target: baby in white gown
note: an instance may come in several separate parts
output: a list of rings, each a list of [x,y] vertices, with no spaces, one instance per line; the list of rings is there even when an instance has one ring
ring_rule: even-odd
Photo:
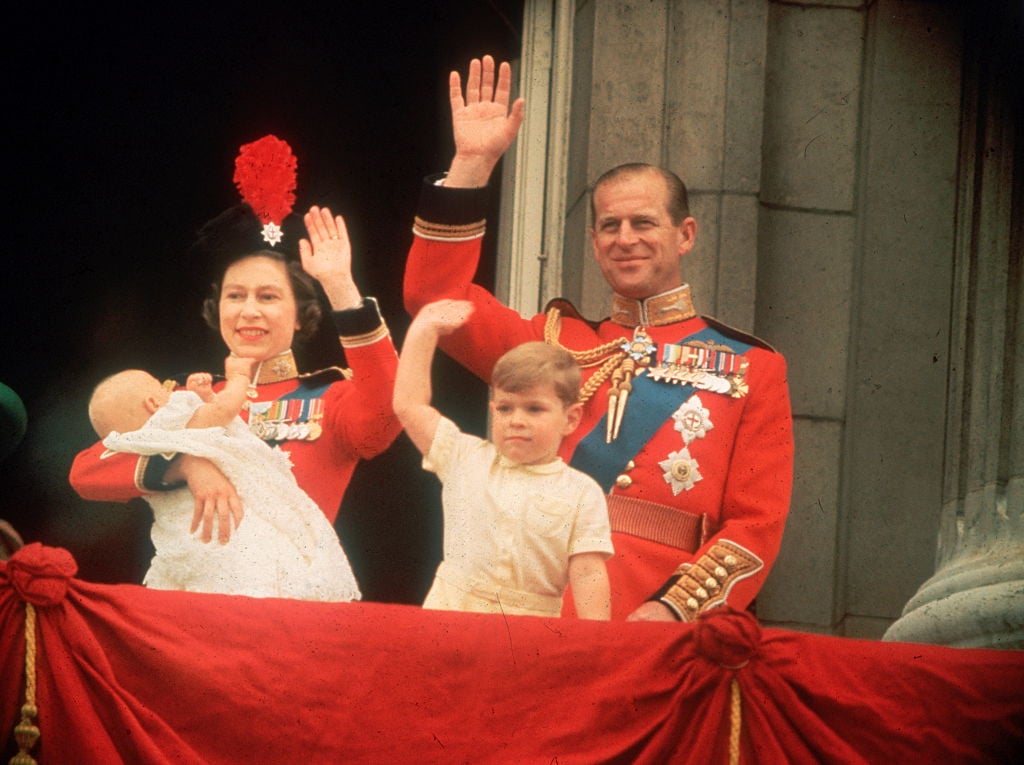
[[[323,601],[349,601],[360,599],[358,586],[337,535],[319,508],[295,482],[288,455],[258,438],[237,415],[246,399],[252,366],[251,360],[229,357],[225,364],[227,383],[214,395],[209,375],[191,375],[185,391],[170,392],[146,371],[130,370],[111,376],[98,385],[89,404],[90,420],[109,452],[127,452],[143,455],[182,453],[209,459],[231,481],[242,503],[244,517],[225,544],[204,543],[190,531],[195,503],[188,487],[145,495],[154,512],[152,538],[156,553],[144,580],[146,587],[261,597],[282,597]]]

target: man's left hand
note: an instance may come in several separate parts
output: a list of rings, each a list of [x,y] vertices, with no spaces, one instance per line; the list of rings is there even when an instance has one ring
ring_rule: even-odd
[[[635,610],[627,617],[626,621],[679,621],[668,607],[661,603],[656,601],[649,601],[644,603]]]

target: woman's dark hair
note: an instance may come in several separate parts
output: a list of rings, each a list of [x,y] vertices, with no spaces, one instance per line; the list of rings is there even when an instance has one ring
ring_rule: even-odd
[[[220,279],[212,284],[210,292],[203,304],[202,315],[209,327],[220,332],[219,307],[223,276],[232,265],[247,259],[260,257],[268,259],[283,265],[288,276],[297,307],[298,334],[304,339],[314,336],[322,317],[322,311],[318,297],[314,280],[304,271],[299,263],[279,252],[271,250],[257,250],[235,258],[225,263]]]

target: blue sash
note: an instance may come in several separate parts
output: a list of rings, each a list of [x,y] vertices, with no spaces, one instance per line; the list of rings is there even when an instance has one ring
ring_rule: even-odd
[[[646,374],[632,380],[632,387],[618,438],[610,443],[605,443],[607,415],[578,443],[570,462],[571,466],[591,476],[607,493],[630,460],[644,447],[681,404],[697,390],[690,384],[668,384],[651,380]],[[738,355],[745,354],[752,347],[709,327],[676,342],[677,346],[691,341],[714,342],[729,346]]]
[[[322,397],[323,393],[330,387],[331,383],[311,388],[300,384],[292,391],[280,397],[276,400],[308,400]]]

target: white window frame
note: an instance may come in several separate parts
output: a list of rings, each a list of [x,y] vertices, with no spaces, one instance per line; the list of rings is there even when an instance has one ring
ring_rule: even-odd
[[[501,220],[496,277],[496,292],[503,302],[528,317],[538,313],[548,301],[562,293],[562,265],[571,88],[572,34],[575,5],[573,0],[526,0],[524,7],[522,52],[516,67],[519,94],[526,99],[526,115],[513,149],[506,158],[502,182]]]

